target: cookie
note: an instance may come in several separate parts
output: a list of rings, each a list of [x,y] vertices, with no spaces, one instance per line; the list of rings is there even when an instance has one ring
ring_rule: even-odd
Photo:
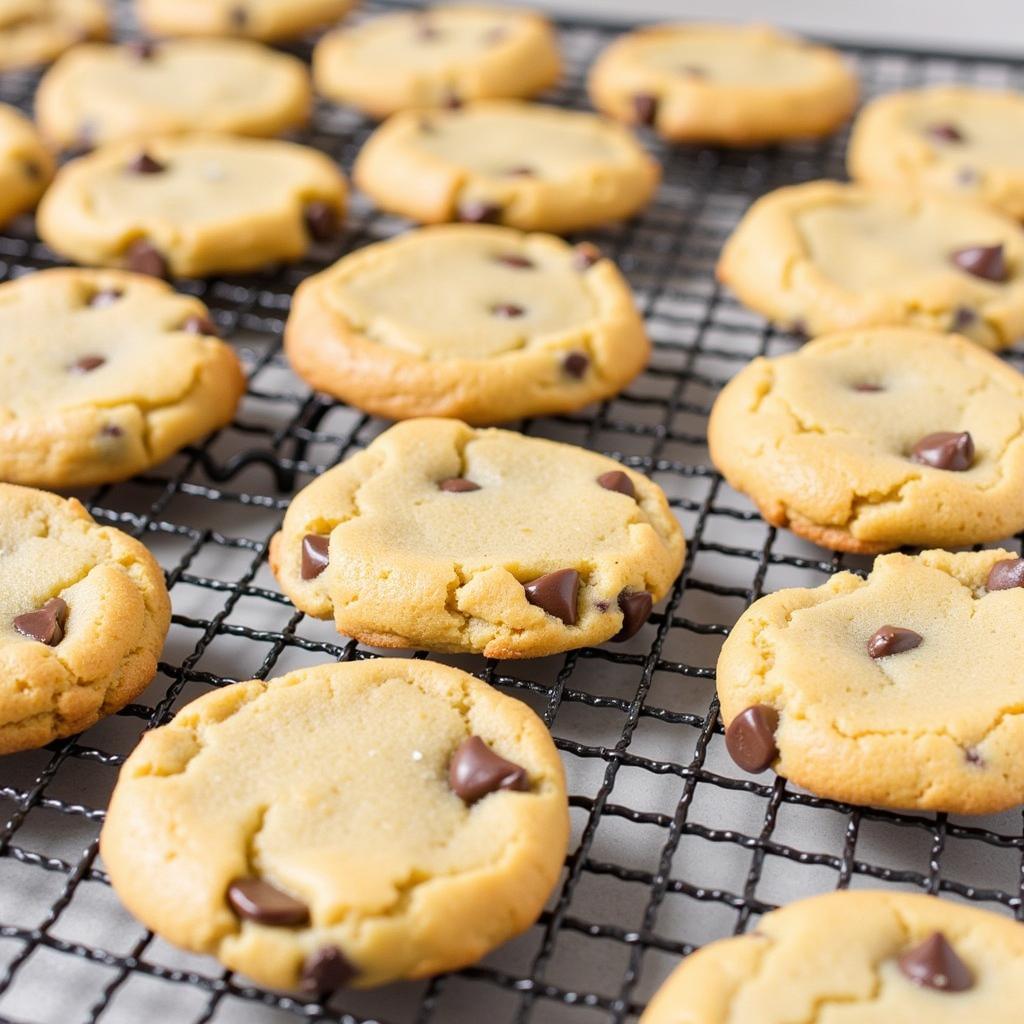
[[[157,464],[183,447],[229,422],[244,390],[244,374],[231,348],[217,338],[204,304],[148,277],[116,271],[57,269],[37,272],[0,286],[0,476],[3,480],[60,489],[122,480]]]
[[[1024,529],[1024,377],[1010,365],[966,339],[907,328],[878,328],[837,334],[809,343],[797,352],[774,359],[757,358],[734,377],[715,400],[707,433],[712,460],[733,488],[751,496],[766,520],[831,549],[871,554],[908,545],[940,547],[967,546],[1008,537]]]
[[[151,681],[170,623],[170,604],[162,572],[145,547],[116,528],[98,525],[77,500],[0,482],[0,754],[39,747],[55,739],[78,733],[135,698]]]
[[[561,62],[552,26],[544,17],[531,11],[477,6],[437,6],[426,11],[393,13],[327,34],[316,46],[313,62],[315,83],[320,93],[337,102],[351,105],[378,119],[401,110],[432,107],[453,107],[470,100],[531,97],[553,85],[559,77]]]
[[[34,208],[44,191],[54,172],[54,160],[38,135],[32,123],[14,108],[0,103],[0,226],[19,214]]]
[[[693,23],[646,27],[620,36],[595,62],[588,77],[588,90],[596,109],[622,122],[649,125],[668,140],[742,146],[831,134],[846,120],[857,102],[858,80],[836,51],[762,25],[737,26]]]
[[[1019,1020],[1024,991],[1024,927],[1007,917],[928,895],[879,891],[839,891],[796,902],[760,918],[756,931],[712,943],[687,957],[659,990],[640,1019],[640,1024],[787,1024],[798,1021],[826,1021],[865,1024],[983,1021],[987,1024],[1011,1024]]]
[[[145,31],[155,36],[242,36],[266,41],[296,38],[310,31],[324,27],[340,19],[355,6],[357,0],[135,0],[135,13]]]
[[[591,451],[501,430],[475,430],[456,420],[419,419],[397,424],[356,455],[316,479],[295,497],[270,548],[270,564],[283,590],[302,612],[321,618],[333,617],[339,631],[374,646],[476,652],[495,658],[536,657],[634,635],[646,621],[653,604],[664,597],[681,569],[686,543],[661,489],[647,478]]]
[[[844,571],[816,589],[787,589],[762,598],[743,614],[722,648],[716,673],[728,750],[744,770],[757,772],[771,765],[782,776],[820,796],[857,804],[978,814],[1005,809],[1024,802],[1024,768],[1018,755],[1024,735],[1019,696],[1024,676],[1024,646],[1018,625],[1024,610],[1024,564],[1008,551],[994,550],[954,554],[935,549],[916,555],[879,555],[867,580]]]
[[[107,6],[104,0],[0,0],[0,71],[20,69],[48,63],[71,47],[85,40],[107,38],[110,26]]]
[[[551,235],[529,235],[498,226],[452,225],[416,230],[350,254],[329,269],[303,282],[294,296],[285,335],[286,352],[296,372],[315,387],[376,415],[399,420],[417,416],[449,416],[475,423],[490,423],[575,409],[617,393],[644,368],[651,348],[627,283],[613,263],[588,244],[574,247]]]
[[[785,327],[815,336],[848,329],[898,325],[961,333],[990,349],[1008,346],[1024,334],[1024,229],[1009,218],[974,201],[819,181],[779,189],[754,202],[729,239],[717,264],[718,277],[748,306]]]
[[[128,139],[206,131],[270,137],[305,123],[311,104],[309,77],[300,60],[244,40],[195,39],[123,46],[84,44],[69,52],[43,77],[36,95],[36,118],[45,137],[59,148],[89,147]]]
[[[271,263],[301,259],[314,241],[334,237],[345,205],[346,185],[342,172],[327,156],[313,149],[286,142],[215,135],[191,135],[148,140],[143,149],[137,141],[112,144],[64,165],[39,207],[38,233],[54,250],[77,263],[121,267],[155,276],[197,276],[260,269]]]
[[[395,114],[372,134],[358,155],[353,172],[355,183],[383,209],[423,223],[454,221],[499,223],[524,230],[570,232],[634,215],[650,201],[659,183],[660,168],[626,129],[588,113],[513,101],[481,101],[455,109]]]
[[[865,184],[931,191],[979,199],[1017,220],[1024,220],[1024,97],[1020,92],[984,89],[965,85],[945,85],[888,94],[871,102],[861,111],[855,123],[847,155],[849,174]]]
[[[305,668],[275,680],[242,682],[207,694],[184,708],[170,724],[147,734],[121,770],[102,833],[101,852],[115,890],[130,911],[165,939],[192,951],[209,954],[264,985],[320,997],[341,986],[365,987],[438,973],[467,965],[534,922],[562,869],[568,841],[568,806],[560,758],[542,721],[525,705],[455,668],[417,660],[377,659]]]

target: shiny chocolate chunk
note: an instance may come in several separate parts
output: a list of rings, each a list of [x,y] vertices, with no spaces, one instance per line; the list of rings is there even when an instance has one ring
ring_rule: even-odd
[[[181,326],[181,330],[187,333],[204,336],[220,337],[220,332],[217,327],[209,318],[198,315],[190,315]]]
[[[625,589],[618,595],[618,605],[623,615],[623,621],[620,630],[611,638],[611,642],[623,642],[633,637],[648,620],[653,606],[653,599],[651,594],[645,591],[629,592]]]
[[[491,306],[490,311],[492,315],[502,318],[509,319],[518,318],[524,315],[526,311],[523,307],[512,303],[499,303]]]
[[[344,987],[357,976],[358,971],[335,946],[322,946],[309,955],[303,963],[300,978],[300,989],[304,994],[314,997],[326,995]]]
[[[309,233],[314,240],[320,242],[327,242],[336,238],[339,230],[339,218],[337,210],[327,202],[316,200],[308,203],[305,208],[304,213],[305,224]]]
[[[958,127],[954,124],[946,122],[941,122],[928,125],[925,132],[934,140],[946,143],[958,144],[964,142],[964,136]]]
[[[441,491],[456,493],[463,493],[475,491],[480,489],[479,485],[465,478],[456,477],[454,478],[448,478],[440,481],[438,486]]]
[[[105,308],[110,306],[117,302],[124,295],[120,289],[111,288],[98,291],[92,295],[88,303],[91,308]]]
[[[127,250],[126,257],[127,266],[131,271],[158,278],[166,278],[168,274],[168,265],[162,254],[150,243],[144,239],[139,239]]]
[[[624,472],[620,470],[611,470],[600,475],[597,479],[598,484],[605,489],[618,492],[631,498],[635,498],[635,488],[632,479]]]
[[[307,534],[302,540],[301,563],[301,578],[305,580],[314,579],[322,573],[329,563],[329,537],[312,534]]]
[[[449,784],[453,792],[467,804],[472,804],[489,794],[501,789],[529,791],[529,783],[525,769],[499,756],[478,736],[474,735],[462,742],[453,755],[449,767]]]
[[[528,602],[539,607],[546,612],[571,626],[576,624],[578,616],[577,606],[580,577],[575,569],[563,569],[546,574],[523,585]]]
[[[633,96],[632,100],[635,119],[637,123],[650,126],[654,124],[656,117],[658,105],[658,98],[651,94],[641,93]]]
[[[916,442],[911,451],[911,460],[917,463],[939,469],[958,472],[968,470],[974,461],[975,450],[973,440],[969,432],[938,432],[927,436]]]
[[[949,254],[951,262],[960,269],[976,277],[993,282],[1006,282],[1008,275],[1003,244],[988,246],[973,246],[955,250]]]
[[[243,877],[232,882],[227,891],[227,901],[238,916],[262,924],[282,927],[306,925],[310,917],[308,906],[259,877]]]
[[[725,731],[726,747],[731,757],[738,766],[750,773],[760,773],[769,767],[778,756],[779,752],[775,739],[779,719],[778,712],[770,706],[758,704],[746,708],[733,719]]]
[[[573,261],[574,268],[580,271],[585,271],[600,261],[603,257],[601,250],[595,245],[589,242],[582,242],[575,246],[575,251]]]
[[[995,563],[990,570],[987,579],[986,586],[989,591],[994,591],[1024,587],[1024,559],[1017,558],[1001,560]]]
[[[917,985],[944,992],[959,992],[969,990],[975,985],[971,970],[960,958],[941,932],[936,932],[899,958],[899,967],[904,976]]]
[[[871,658],[878,659],[892,655],[903,653],[916,648],[923,642],[923,637],[915,631],[906,628],[889,625],[883,625],[867,640],[867,649]]]
[[[494,261],[508,267],[516,269],[531,269],[535,267],[534,262],[527,257],[512,253],[506,254],[498,254],[493,257]]]
[[[143,150],[132,159],[128,165],[128,170],[133,173],[146,175],[162,173],[166,169],[165,165],[156,160]]]
[[[459,204],[457,211],[457,217],[459,221],[469,223],[496,223],[500,218],[501,208],[498,204],[483,200],[467,200]]]
[[[563,363],[563,367],[566,373],[570,376],[577,379],[582,379],[586,373],[589,366],[589,359],[586,354],[579,352],[570,352],[565,357]]]
[[[68,607],[65,601],[60,598],[53,598],[46,602],[40,609],[22,614],[14,618],[13,623],[15,630],[25,636],[51,647],[56,646],[62,641],[68,612]]]
[[[69,367],[69,372],[75,375],[83,375],[91,372],[99,368],[105,364],[107,360],[103,357],[98,355],[86,355],[79,359]]]

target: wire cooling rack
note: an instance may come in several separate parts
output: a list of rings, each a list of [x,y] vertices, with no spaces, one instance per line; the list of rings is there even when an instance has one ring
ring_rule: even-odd
[[[372,439],[386,425],[311,392],[288,371],[279,343],[291,293],[299,280],[350,250],[405,227],[356,199],[343,240],[298,266],[265,275],[178,284],[206,301],[241,353],[248,372],[248,394],[236,423],[149,474],[81,495],[95,516],[145,540],[166,569],[176,614],[158,677],[139,701],[78,737],[0,760],[0,1021],[16,1024],[133,1024],[146,1019],[173,1024],[282,1024],[295,1018],[349,1024],[539,1024],[631,1021],[680,957],[707,941],[744,931],[780,902],[840,887],[893,887],[931,893],[1024,917],[1024,823],[1018,811],[982,820],[884,812],[813,798],[769,774],[751,779],[726,756],[714,693],[714,665],[722,639],[741,611],[761,594],[787,585],[818,585],[833,571],[866,563],[826,553],[769,526],[710,467],[705,446],[706,416],[717,389],[754,355],[786,351],[798,342],[744,311],[715,285],[711,268],[722,242],[753,196],[787,182],[842,174],[843,136],[824,141],[742,153],[650,144],[665,166],[665,182],[654,204],[634,222],[587,235],[617,260],[631,279],[655,344],[652,365],[622,396],[580,414],[515,424],[525,432],[573,442],[611,454],[661,483],[686,529],[691,553],[667,603],[629,644],[523,663],[446,658],[533,705],[553,730],[569,776],[573,829],[570,857],[544,915],[530,931],[468,970],[434,980],[339,996],[319,1006],[255,988],[210,960],[178,952],[142,929],[117,903],[97,854],[97,836],[119,767],[142,733],[212,687],[320,662],[377,656],[295,611],[277,589],[266,565],[266,546],[295,490]],[[952,79],[1024,88],[1024,64],[853,47],[849,52],[869,92]],[[586,108],[581,73],[614,33],[599,26],[573,21],[559,26],[570,73],[548,101]],[[352,113],[321,106],[305,139],[348,165],[369,127]],[[56,262],[27,222],[0,236],[0,274],[5,280]],[[30,107],[35,75],[0,76],[0,98]]]

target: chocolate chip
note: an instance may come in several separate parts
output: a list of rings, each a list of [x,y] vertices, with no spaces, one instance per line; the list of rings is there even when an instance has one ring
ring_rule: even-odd
[[[892,655],[903,653],[916,648],[922,643],[923,637],[914,631],[906,628],[886,625],[879,628],[867,641],[867,649],[871,658],[878,659]]]
[[[986,586],[989,591],[994,591],[1024,587],[1024,559],[1018,558],[997,561],[990,570],[987,579]]]
[[[578,617],[577,606],[580,576],[575,569],[563,569],[546,574],[523,585],[528,602],[539,607],[549,614],[561,620],[567,625],[575,625]]]
[[[461,108],[463,101],[454,89],[448,89],[443,96],[441,106],[452,110]]]
[[[536,173],[535,169],[528,165],[515,165],[504,170],[503,174],[507,176],[522,177],[533,177]]]
[[[988,246],[972,246],[952,251],[949,257],[952,263],[962,270],[976,277],[995,282],[1005,282],[1008,277],[1003,244]]]
[[[158,161],[142,150],[128,165],[128,170],[133,173],[146,175],[162,173],[166,168]]]
[[[603,258],[601,250],[595,245],[589,242],[582,242],[575,246],[575,250],[573,260],[573,265],[575,269],[582,271],[589,269]]]
[[[950,327],[951,331],[961,331],[966,329],[976,323],[978,316],[976,312],[968,307],[964,306],[957,306],[954,311]]]
[[[470,223],[496,223],[500,217],[501,207],[495,203],[483,200],[468,200],[458,205],[457,216],[459,221]]]
[[[307,534],[302,540],[301,561],[301,578],[305,580],[314,579],[322,573],[329,563],[329,537],[312,534]]]
[[[247,11],[243,5],[235,5],[229,12],[229,19],[232,27],[236,30],[240,31],[245,29],[248,24],[249,16]]]
[[[122,428],[115,424],[106,424],[100,429],[100,434],[102,437],[115,438],[119,438],[123,436],[123,432]]]
[[[153,42],[148,40],[136,40],[125,43],[125,48],[128,53],[136,59],[142,61],[149,61],[155,54],[156,48]]]
[[[651,94],[641,93],[633,96],[632,100],[635,118],[638,123],[646,125],[654,125],[658,106],[658,98]]]
[[[25,613],[14,618],[13,625],[18,632],[27,637],[52,647],[58,645],[64,637],[64,629],[68,612],[68,605],[60,598],[53,598],[46,602],[41,609]]]
[[[76,375],[83,375],[92,372],[105,364],[107,360],[104,357],[96,355],[88,355],[82,357],[69,367],[69,372]]]
[[[570,376],[577,379],[582,379],[586,372],[589,365],[589,359],[586,354],[579,352],[570,352],[566,356],[563,362],[563,367],[566,373]]]
[[[970,989],[975,985],[972,972],[960,958],[941,932],[936,931],[928,938],[899,958],[899,966],[902,973],[911,981],[920,986],[946,992],[958,992]]]
[[[725,732],[726,747],[734,762],[747,772],[760,773],[769,767],[778,756],[779,752],[775,739],[779,719],[777,710],[767,705],[758,704],[746,708],[731,721]]]
[[[204,336],[220,337],[220,332],[216,325],[207,317],[198,315],[190,315],[181,326],[181,330],[187,333]]]
[[[861,393],[876,393],[884,391],[885,389],[879,385],[866,382],[862,382],[854,385],[854,390]]]
[[[512,303],[500,303],[491,306],[490,311],[492,315],[502,318],[518,318],[524,315],[526,311],[523,307]]]
[[[336,238],[339,230],[339,217],[336,209],[326,202],[317,200],[307,204],[304,211],[305,224],[312,238],[319,242],[327,242]]]
[[[597,481],[602,488],[620,493],[631,498],[635,498],[635,488],[632,479],[624,472],[620,470],[611,470],[598,476]]]
[[[515,254],[498,254],[493,257],[494,261],[511,268],[520,269],[531,269],[535,267],[534,262],[526,257]]]
[[[951,471],[964,471],[970,468],[974,460],[975,450],[973,440],[969,432],[937,432],[924,437],[913,446],[910,457],[912,461],[935,468]]]
[[[305,995],[316,997],[331,993],[345,986],[357,976],[358,971],[335,946],[324,946],[317,949],[306,958],[301,969],[300,988]]]
[[[620,630],[611,638],[611,642],[623,642],[633,637],[648,620],[653,606],[653,599],[651,594],[645,591],[629,592],[625,589],[618,595],[618,605],[623,615],[623,621]]]
[[[144,238],[132,244],[126,254],[126,262],[129,269],[135,272],[158,278],[166,278],[168,274],[168,265],[161,253],[150,243]]]
[[[934,123],[926,126],[926,133],[935,140],[947,143],[962,143],[965,138],[957,126],[951,123]]]
[[[258,877],[243,877],[232,882],[227,891],[227,901],[238,916],[266,925],[283,927],[304,925],[308,923],[310,915],[307,905]]]
[[[105,308],[110,306],[117,302],[123,296],[123,292],[119,289],[113,288],[98,291],[92,295],[88,303],[91,308]]]
[[[525,769],[499,756],[478,736],[474,735],[463,741],[453,754],[449,767],[449,784],[453,792],[467,804],[471,805],[487,795],[501,789],[529,791],[529,783]]]
[[[984,765],[984,760],[978,751],[975,747],[966,747],[964,751],[965,758],[969,763],[980,766]]]
[[[480,489],[479,485],[467,479],[457,477],[455,478],[448,478],[440,481],[438,486],[441,491],[456,493],[463,493],[475,491]]]

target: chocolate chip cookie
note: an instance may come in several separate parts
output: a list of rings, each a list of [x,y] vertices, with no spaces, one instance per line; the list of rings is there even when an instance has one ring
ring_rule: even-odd
[[[135,13],[143,28],[150,34],[158,36],[242,36],[265,41],[291,39],[336,22],[355,6],[357,0],[135,0]]]
[[[276,680],[239,683],[205,695],[180,711],[172,723],[147,734],[121,771],[102,832],[101,852],[116,893],[134,914],[165,939],[187,949],[208,954],[266,986],[323,998],[342,986],[365,987],[447,971],[472,962],[534,922],[562,868],[568,840],[568,806],[560,758],[542,721],[525,705],[455,668],[423,661],[378,659],[301,669]]]
[[[14,108],[0,103],[0,226],[14,217],[35,207],[53,174],[55,162],[31,122]]]
[[[617,268],[592,245],[571,246],[555,236],[523,233],[498,226],[452,225],[417,230],[349,254],[328,270],[303,282],[295,294],[286,330],[286,351],[295,370],[315,387],[374,414],[396,419],[435,415],[457,417],[473,423],[489,423],[577,408],[615,394],[644,368],[650,347],[628,285]]]
[[[26,68],[48,63],[68,49],[85,40],[106,38],[110,30],[107,4],[102,0],[0,0],[0,71]]]
[[[144,546],[115,528],[98,525],[77,500],[0,482],[0,754],[34,748],[85,729],[135,698],[152,679],[170,622],[170,604],[161,570]]]
[[[501,430],[475,430],[456,420],[418,419],[395,425],[363,451],[319,477],[296,496],[270,549],[271,565],[284,591],[303,612],[322,618],[334,617],[338,630],[373,646],[475,652],[497,658],[536,657],[634,635],[679,574],[685,550],[683,535],[659,486],[595,452]]]
[[[1024,610],[1024,561],[1002,549],[958,554],[933,549],[916,556],[891,554],[878,557],[867,580],[844,571],[816,589],[785,589],[758,600],[743,614],[723,646],[716,670],[728,751],[743,770],[756,773],[769,767],[817,795],[851,803],[974,814],[1003,810],[1024,802],[1024,771],[1019,754],[1024,732],[1019,698],[1024,679],[1024,643],[1017,625]]]
[[[383,209],[425,223],[453,221],[498,223],[521,229],[566,233],[634,215],[651,200],[660,179],[660,166],[647,154],[627,129],[588,113],[514,101],[480,101],[456,109],[397,113],[376,130],[359,153],[353,172],[355,183]]]
[[[972,200],[821,181],[779,189],[758,200],[748,211],[724,247],[717,274],[745,304],[787,328],[814,335],[855,328],[900,325],[961,333],[992,350],[1010,345],[1024,334],[1024,229],[1012,219]]]

